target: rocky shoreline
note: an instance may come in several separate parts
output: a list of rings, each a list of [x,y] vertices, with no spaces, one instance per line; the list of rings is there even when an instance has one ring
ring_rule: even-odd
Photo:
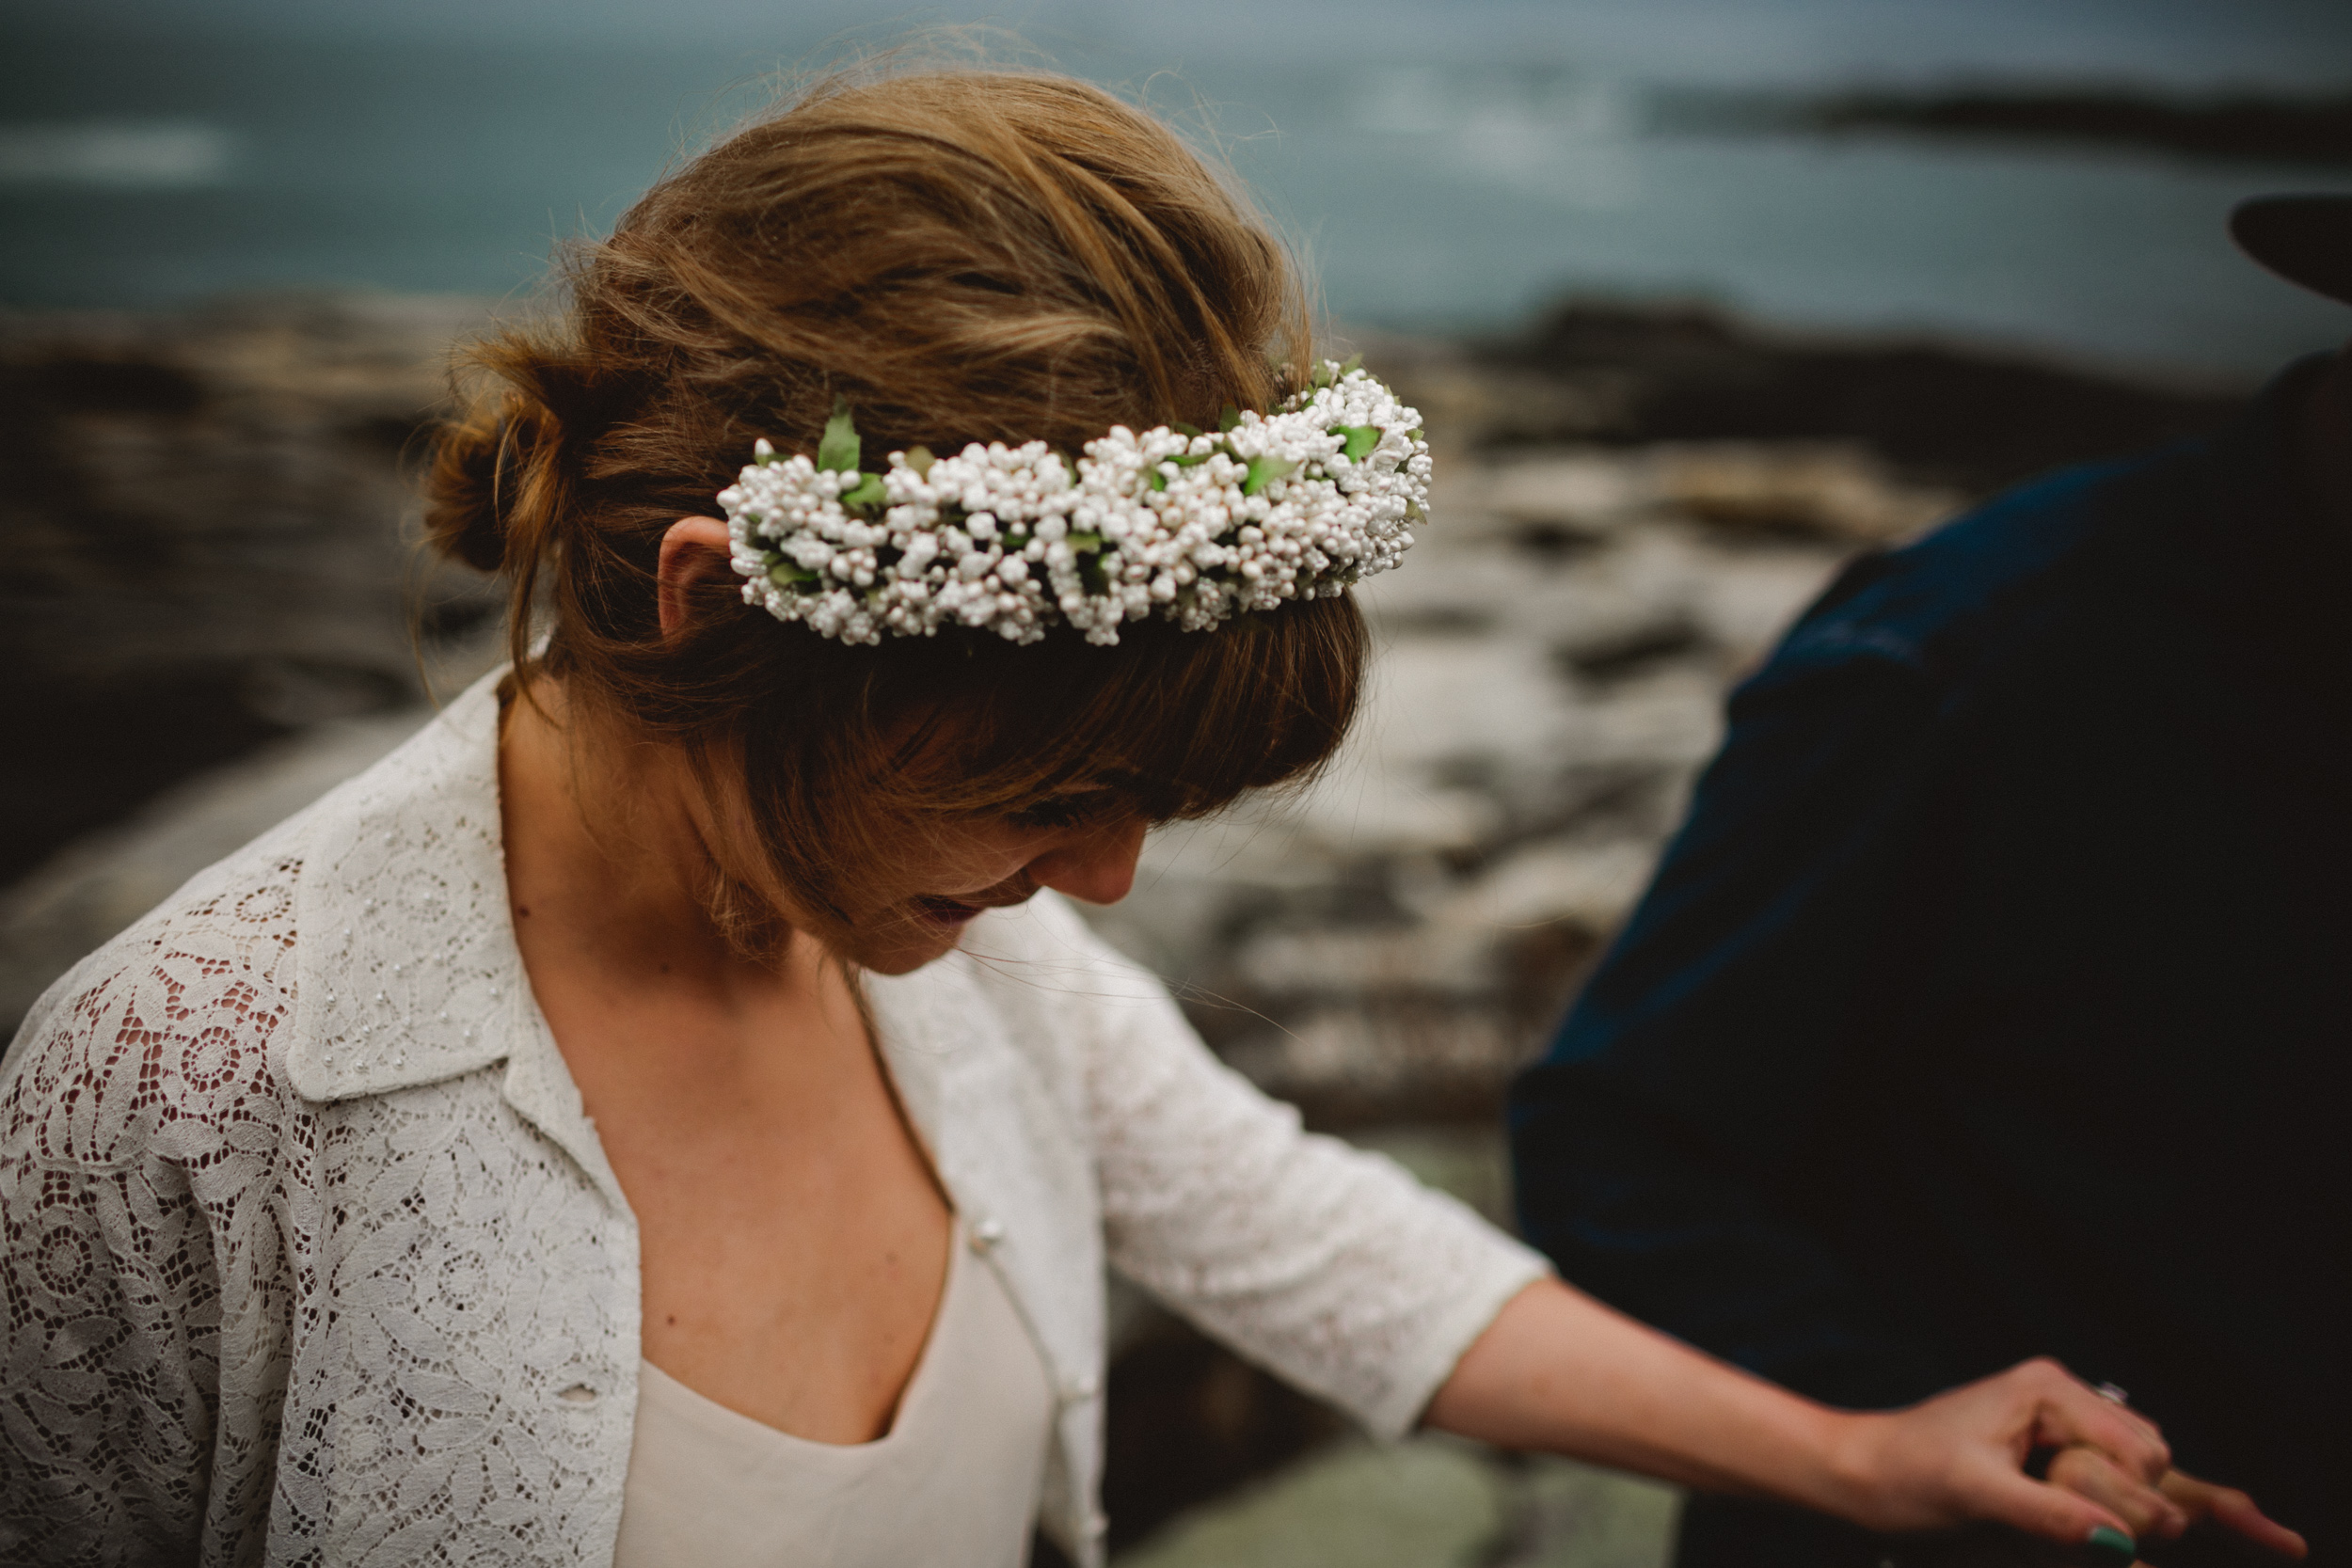
[[[2207,158],[2332,167],[2352,165],[2352,94],[2285,96],[2233,92],[2189,100],[2124,91],[2009,91],[1985,89],[1931,93],[1855,92],[1816,100],[1788,117],[1802,129],[1832,134],[1884,131],[2141,148]]]
[[[1703,134],[1804,135],[1830,139],[1896,135],[1950,142],[2006,143],[2039,148],[2137,152],[2204,163],[2260,164],[2323,173],[2352,165],[2352,96],[2340,74],[2333,89],[2165,88],[2088,79],[2041,82],[1958,79],[1913,86],[1866,85],[1821,92],[1714,89],[1693,87],[1661,88],[1652,103],[1653,120],[1661,129]]]
[[[2112,454],[2221,421],[2245,389],[2155,387],[1942,344],[1787,338],[1704,309],[1579,304],[1496,341],[1357,340],[1427,420],[1440,478],[1412,562],[1361,593],[1380,647],[1369,712],[1341,759],[1311,786],[1153,836],[1133,897],[1097,917],[1108,937],[1168,977],[1211,1045],[1264,1088],[1507,1220],[1507,1186],[1495,1129],[1501,1098],[1638,893],[1720,731],[1722,693],[1850,557],[1914,536],[1996,485],[2054,464]],[[0,1007],[10,1026],[44,984],[189,874],[398,741],[444,692],[494,658],[495,595],[464,572],[422,573],[410,493],[419,434],[443,390],[451,338],[485,314],[479,302],[355,296],[245,302],[180,316],[0,317],[0,405],[15,436],[0,461],[5,717],[26,745],[0,797]],[[1663,1494],[1564,1465],[1527,1465],[1443,1444],[1392,1462],[1330,1448],[1334,1419],[1129,1295],[1120,1298],[1109,1497],[1116,1544],[1164,1568],[1234,1560],[1234,1539],[1267,1542],[1377,1503],[1386,1475],[1415,1477],[1450,1544],[1426,1560],[1629,1564],[1659,1561],[1672,1509]]]

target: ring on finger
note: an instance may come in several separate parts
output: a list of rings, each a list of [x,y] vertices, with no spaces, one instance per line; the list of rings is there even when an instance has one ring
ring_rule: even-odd
[[[2093,1391],[2101,1398],[2120,1406],[2129,1407],[2129,1396],[2127,1391],[2112,1382],[2102,1382],[2094,1386]]]

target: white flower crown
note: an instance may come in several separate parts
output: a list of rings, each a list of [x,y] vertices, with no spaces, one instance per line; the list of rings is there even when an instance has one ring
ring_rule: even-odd
[[[1218,434],[1164,426],[1137,436],[1121,426],[1089,443],[1074,465],[1044,443],[970,445],[955,457],[935,457],[923,448],[890,454],[886,472],[859,472],[859,442],[847,406],[837,402],[816,457],[779,457],[764,439],[735,484],[721,493],[745,602],[848,643],[879,643],[882,635],[933,635],[943,625],[988,628],[1017,643],[1036,642],[1057,617],[1101,645],[1118,642],[1120,623],[1156,612],[1193,631],[1288,600],[1327,596],[1398,563],[1425,508],[1431,464],[1419,416],[1353,360],[1320,365],[1308,388],[1267,415],[1227,409]]]

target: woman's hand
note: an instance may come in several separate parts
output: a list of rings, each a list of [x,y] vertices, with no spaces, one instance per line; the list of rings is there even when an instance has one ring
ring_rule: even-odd
[[[1899,1411],[1851,1415],[1831,1463],[1845,1494],[1836,1512],[1872,1528],[1889,1531],[1932,1529],[1989,1519],[2058,1543],[2082,1543],[2102,1528],[2126,1537],[2177,1535],[2189,1523],[2189,1513],[2159,1488],[2169,1468],[2169,1452],[2153,1424],[2077,1381],[2054,1361],[2037,1359]],[[2024,1473],[2026,1459],[2037,1449],[2061,1450],[2047,1484]]]
[[[2183,1523],[2174,1526],[2145,1508],[2140,1490],[2118,1474],[2111,1461],[2094,1449],[2069,1447],[2053,1456],[2047,1471],[2050,1482],[2093,1499],[2124,1517],[2137,1536],[2169,1539],[2187,1525],[2205,1519],[2285,1560],[2299,1560],[2307,1555],[2308,1545],[2298,1534],[2268,1519],[2246,1492],[2211,1483],[2174,1468],[2164,1473],[2156,1487]]]
[[[1429,1424],[1506,1448],[1550,1450],[1717,1492],[1782,1498],[1885,1531],[1928,1530],[1987,1519],[2064,1545],[2112,1549],[2122,1568],[2139,1528],[2178,1532],[2200,1506],[2188,1494],[2164,1488],[2170,1456],[2154,1426],[2042,1359],[1895,1413],[1835,1412],[1704,1355],[1551,1279],[1523,1290],[1463,1356],[1424,1414]],[[2036,1448],[2070,1453],[2058,1485],[2028,1477],[2024,1466]],[[2208,1500],[2216,1518],[2244,1517],[2234,1502]]]

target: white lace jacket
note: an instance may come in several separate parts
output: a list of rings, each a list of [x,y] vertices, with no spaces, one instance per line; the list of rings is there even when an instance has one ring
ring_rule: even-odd
[[[530,990],[508,919],[496,779],[497,696],[486,681],[389,759],[202,875],[64,978],[39,1002],[0,1069],[0,1552],[7,1562],[609,1563],[630,1444],[641,1339],[636,1225]],[[1082,1563],[1098,1563],[1105,1260],[1239,1350],[1390,1434],[1405,1430],[1469,1342],[1543,1263],[1391,1165],[1313,1135],[1208,1055],[1157,984],[1113,955],[1052,896],[975,922],[963,951],[909,976],[868,982],[886,1062],[947,1188],[1018,1303],[1064,1393],[1041,1518]]]

